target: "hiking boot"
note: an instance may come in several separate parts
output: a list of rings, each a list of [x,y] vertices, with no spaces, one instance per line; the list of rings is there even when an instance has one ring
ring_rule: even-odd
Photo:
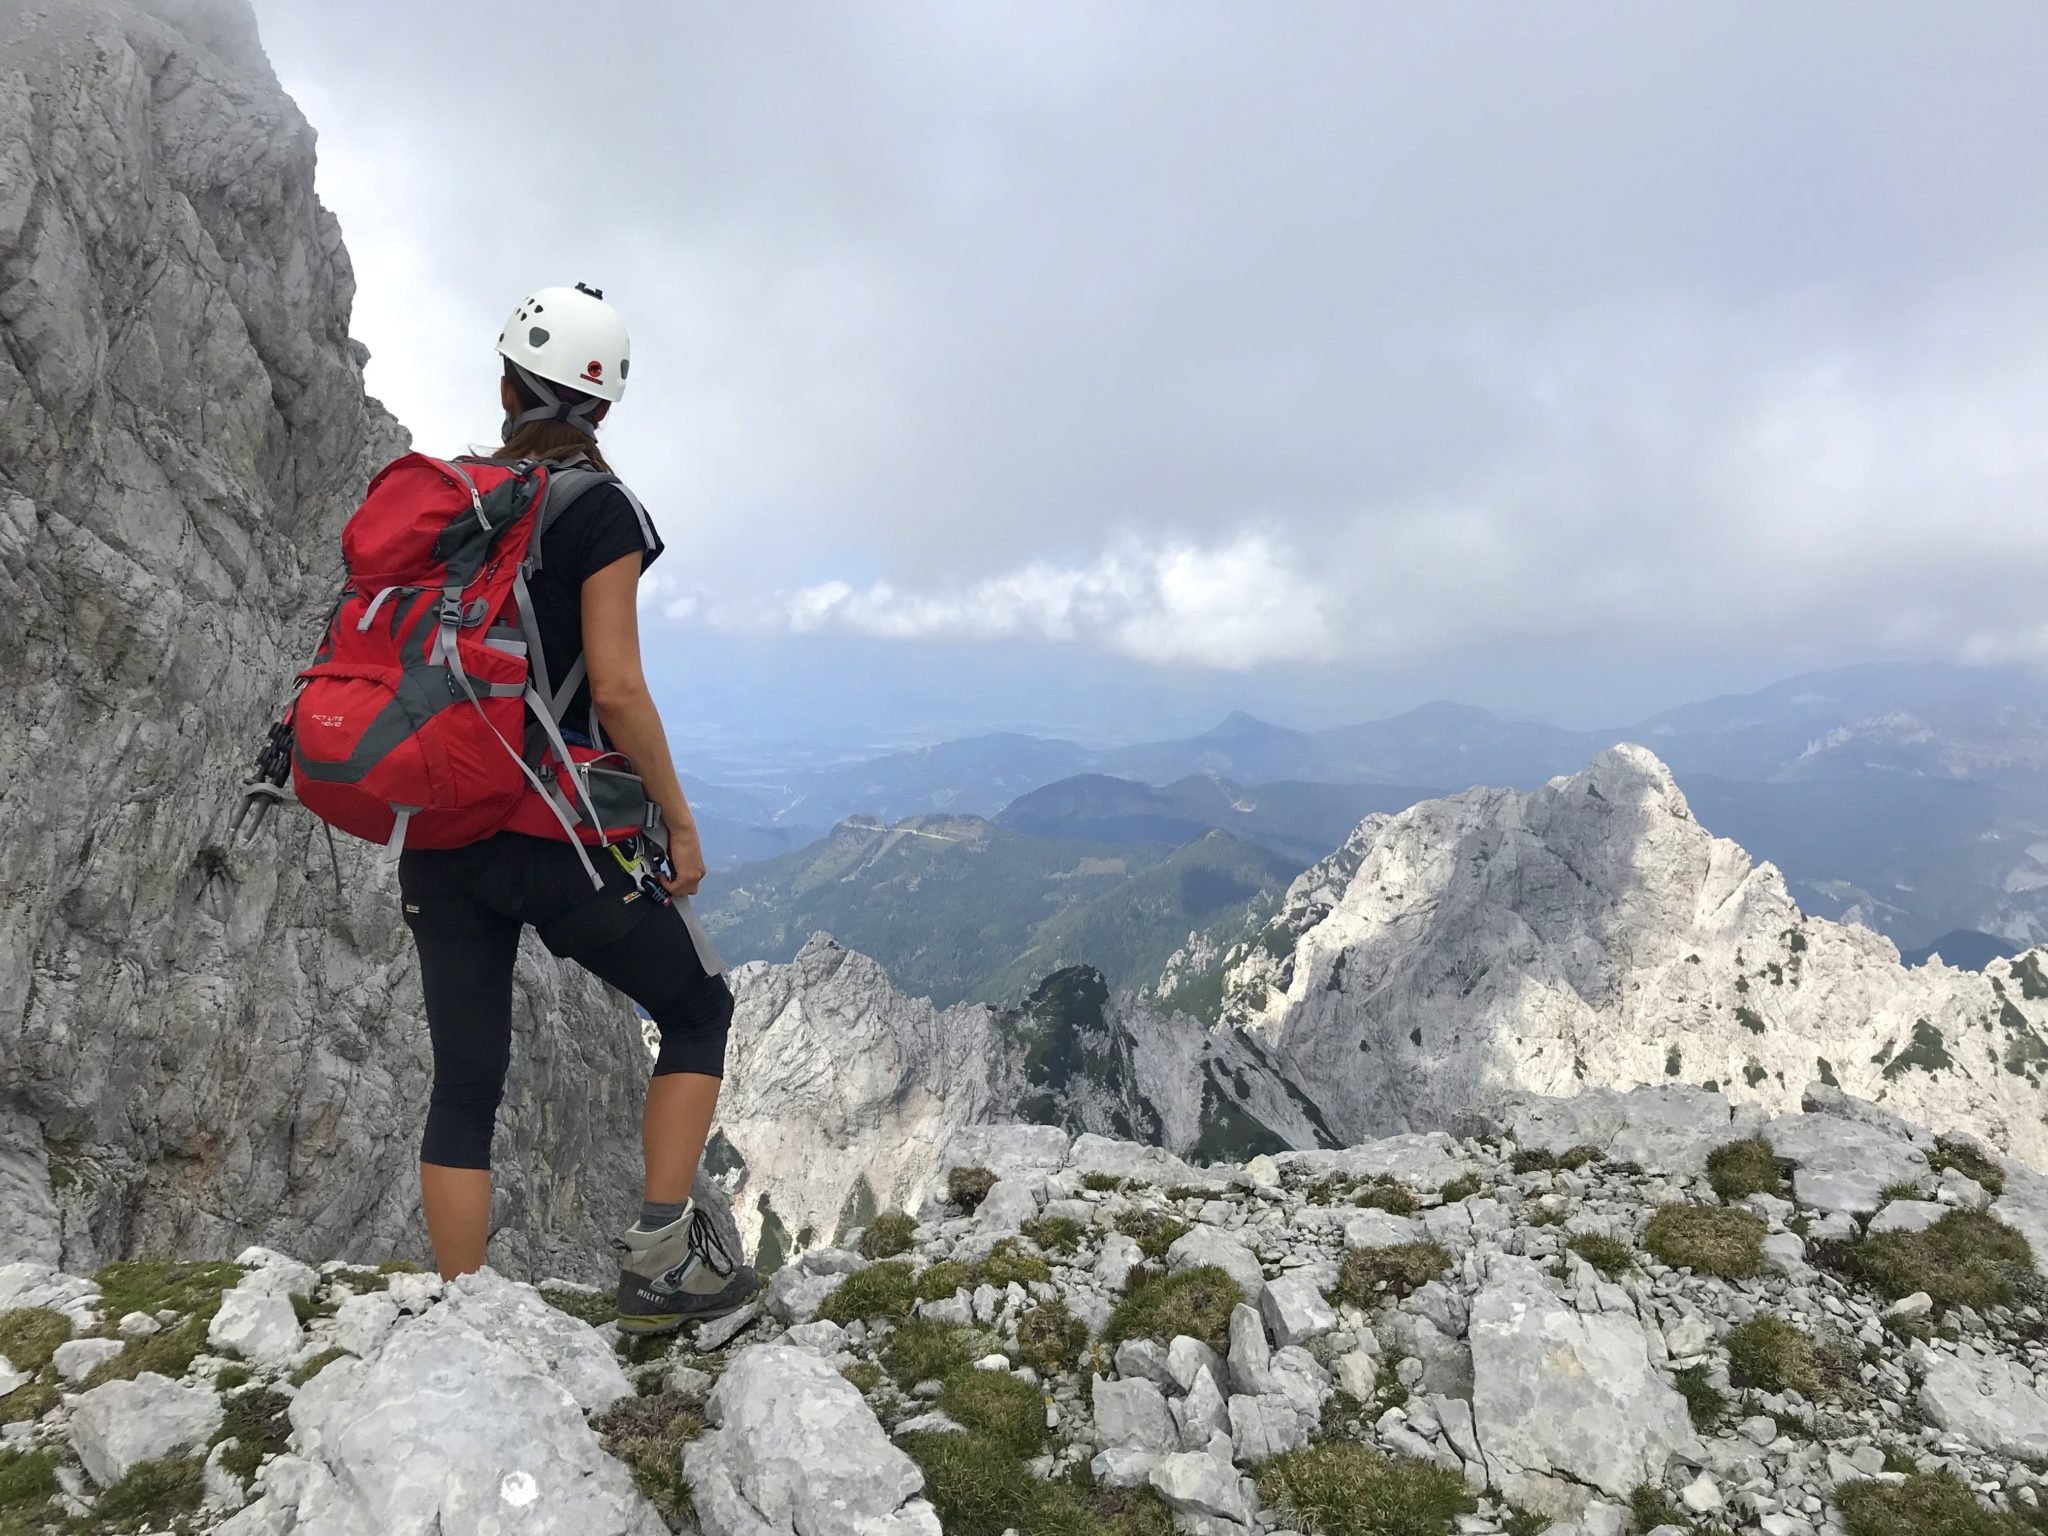
[[[615,1305],[620,1332],[637,1336],[673,1332],[687,1322],[720,1316],[737,1309],[754,1295],[759,1284],[755,1271],[727,1249],[711,1222],[697,1220],[693,1202],[676,1221],[653,1231],[643,1231],[637,1223],[612,1244],[623,1255]]]

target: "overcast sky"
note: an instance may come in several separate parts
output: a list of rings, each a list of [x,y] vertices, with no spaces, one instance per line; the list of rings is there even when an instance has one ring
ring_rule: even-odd
[[[2048,16],[2039,0],[1814,4],[1107,3],[605,4],[258,0],[275,67],[320,132],[321,184],[354,253],[372,386],[431,449],[495,436],[493,338],[528,287],[582,279],[605,288],[634,332],[633,387],[605,439],[670,539],[650,606],[657,655],[749,680],[820,669],[854,636],[865,688],[896,670],[948,725],[981,679],[1004,679],[985,723],[1128,699],[1346,720],[1442,694],[1596,720],[1826,662],[1879,656],[2038,657],[2048,652]]]

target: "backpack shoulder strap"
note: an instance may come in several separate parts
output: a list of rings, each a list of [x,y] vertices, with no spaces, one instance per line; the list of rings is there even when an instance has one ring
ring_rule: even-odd
[[[597,469],[581,456],[576,460],[549,466],[546,498],[538,516],[531,542],[530,568],[538,570],[542,562],[542,540],[553,523],[578,499],[602,485],[614,485],[624,495],[638,520],[644,547],[651,550],[658,546],[651,522],[638,498],[617,475]]]

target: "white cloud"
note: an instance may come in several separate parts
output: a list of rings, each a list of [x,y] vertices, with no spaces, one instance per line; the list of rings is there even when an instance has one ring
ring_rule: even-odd
[[[713,621],[737,628],[782,628],[801,633],[835,630],[894,640],[1033,639],[1094,644],[1150,663],[1241,670],[1277,661],[1322,661],[1335,655],[1327,593],[1304,572],[1293,553],[1263,534],[1249,533],[1217,546],[1177,543],[1150,550],[1128,535],[1083,567],[1038,562],[959,586],[910,592],[884,580],[858,588],[841,579],[818,583],[755,605],[728,605],[714,610]]]

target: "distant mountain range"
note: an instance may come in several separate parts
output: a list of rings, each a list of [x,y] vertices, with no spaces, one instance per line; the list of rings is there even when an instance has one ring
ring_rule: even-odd
[[[1385,720],[1309,732],[1235,713],[1197,737],[1108,749],[1011,733],[975,737],[761,781],[691,786],[710,853],[720,866],[803,857],[833,824],[858,816],[881,826],[932,815],[981,817],[1020,837],[1153,849],[1155,859],[1215,828],[1304,866],[1337,845],[1360,816],[1479,784],[1529,789],[1579,769],[1597,752],[1624,739],[1650,746],[1671,768],[1705,823],[1779,866],[1809,911],[1877,928],[1911,953],[1960,928],[1985,933],[2018,947],[2048,937],[2048,674],[2032,668],[1876,664],[1802,676],[1756,692],[1692,703],[1613,730],[1581,731],[1502,718],[1473,707],[1437,702]],[[783,914],[789,930],[756,954],[784,959],[802,939],[794,911]],[[875,951],[905,985],[914,980],[886,945]]]

